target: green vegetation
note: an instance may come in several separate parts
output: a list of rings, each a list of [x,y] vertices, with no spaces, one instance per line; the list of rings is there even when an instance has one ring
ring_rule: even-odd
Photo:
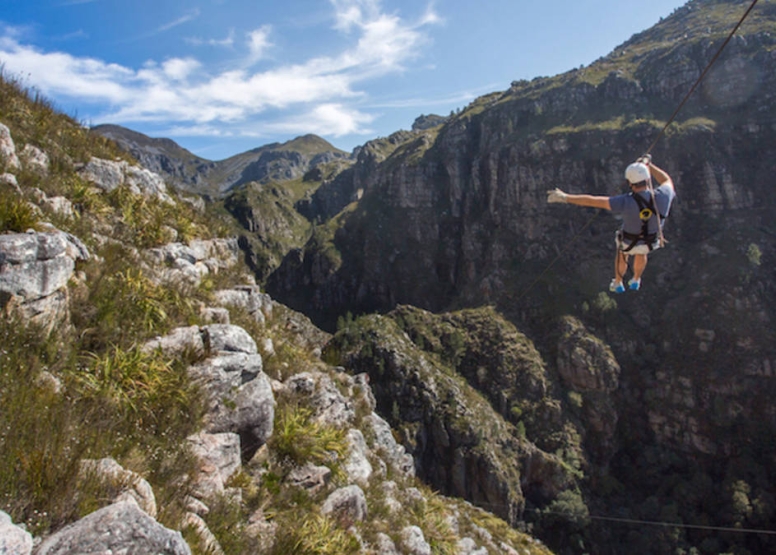
[[[72,118],[63,114],[54,107],[52,103],[40,94],[25,87],[21,78],[11,76],[0,67],[0,120],[12,130],[14,140],[17,145],[31,144],[46,150],[51,160],[53,173],[58,173],[72,166],[72,162],[86,162],[93,156],[106,159],[127,158],[113,142],[92,134]]]
[[[82,484],[78,470],[81,459],[112,456],[144,474],[162,498],[168,497],[170,510],[177,503],[183,504],[183,498],[167,480],[171,466],[180,478],[189,468],[183,445],[184,438],[196,429],[201,407],[198,394],[186,382],[184,365],[116,347],[104,355],[80,354],[77,345],[59,341],[21,323],[0,318],[0,342],[3,346],[0,361],[0,477],[0,506],[18,522],[26,523],[34,534],[43,533],[82,516],[95,508],[104,493],[97,484]]]
[[[312,224],[296,210],[295,203],[312,193],[320,185],[320,181],[309,182],[301,178],[279,184],[262,184],[254,182],[242,186],[231,193],[222,201],[223,207],[240,225],[233,227],[234,234],[240,233],[250,246],[250,264],[259,281],[263,281],[271,272],[279,266],[284,255],[292,249],[302,247],[310,236]]]
[[[128,346],[136,341],[162,334],[176,325],[194,324],[198,316],[194,306],[197,296],[204,298],[206,294],[185,286],[173,287],[156,283],[146,276],[130,253],[119,246],[104,250],[102,261],[91,261],[83,267],[90,287],[82,286],[75,290],[72,301],[73,307],[72,320],[79,331],[85,348],[94,352],[101,352],[115,345]]]
[[[309,409],[292,405],[282,405],[278,409],[274,431],[270,443],[275,455],[282,463],[300,466],[309,462],[316,464],[333,463],[344,458],[348,450],[345,430],[324,425],[313,419],[313,413]]]
[[[408,137],[393,150],[386,160],[386,170],[389,171],[393,167],[406,166],[417,166],[421,161],[428,150],[434,146],[441,128],[440,126],[420,132],[416,132],[413,136]]]
[[[325,153],[334,152],[345,155],[345,152],[335,148],[327,141],[315,135],[307,135],[301,136],[284,143],[273,150],[291,151],[298,152],[307,156],[312,156]]]
[[[747,249],[747,258],[751,266],[755,267],[759,267],[762,262],[762,252],[756,243],[751,243]]]
[[[205,299],[208,292],[169,283],[162,287],[145,274],[137,249],[159,245],[175,236],[179,241],[208,235],[207,229],[219,229],[183,203],[172,205],[131,193],[126,187],[107,195],[84,181],[75,173],[74,162],[86,162],[93,156],[114,159],[122,156],[113,143],[91,134],[74,120],[57,112],[44,98],[23,88],[17,79],[0,77],[0,120],[10,128],[17,147],[29,143],[46,150],[51,162],[47,177],[25,170],[16,172],[22,196],[6,185],[0,191],[0,231],[25,232],[43,217],[86,241],[93,259],[78,266],[84,277],[70,285],[71,325],[47,334],[5,314],[0,321],[0,505],[17,522],[26,523],[34,534],[44,534],[78,518],[107,502],[106,485],[78,473],[81,459],[113,457],[151,482],[162,508],[158,519],[169,527],[178,527],[192,464],[184,439],[198,429],[203,407],[200,393],[190,384],[185,371],[191,358],[170,359],[140,352],[136,342],[197,319],[196,298]],[[34,187],[51,196],[64,196],[74,205],[75,215],[71,218],[36,213],[27,201]]]
[[[361,553],[360,545],[356,537],[351,533],[340,526],[332,518],[315,513],[302,512],[291,514],[281,521],[281,532],[270,555],[283,555],[289,553],[304,555],[344,555]]]
[[[5,232],[11,232],[22,233],[29,229],[36,229],[38,225],[38,218],[29,203],[21,198],[8,196],[0,197],[0,233]]]

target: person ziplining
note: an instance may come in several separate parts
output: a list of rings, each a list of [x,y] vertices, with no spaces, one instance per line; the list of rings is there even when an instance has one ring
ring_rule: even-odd
[[[632,190],[628,193],[610,197],[585,194],[568,194],[558,188],[547,192],[547,203],[564,203],[607,210],[622,216],[623,223],[615,236],[616,251],[615,264],[615,275],[608,288],[615,293],[624,293],[626,289],[623,282],[631,257],[633,276],[628,282],[628,288],[635,291],[640,289],[642,275],[646,266],[650,252],[664,246],[662,229],[676,195],[675,187],[671,178],[666,172],[653,164],[650,156],[646,155],[626,168],[625,177]],[[660,185],[656,188],[652,188],[652,177]]]

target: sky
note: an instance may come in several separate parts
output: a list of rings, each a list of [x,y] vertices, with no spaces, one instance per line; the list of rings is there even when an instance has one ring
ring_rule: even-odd
[[[554,75],[589,64],[683,5],[683,0],[255,0],[0,0],[0,66],[5,76],[19,79],[25,86],[43,94],[54,106],[86,125],[114,123],[154,137],[170,138],[200,157],[217,161],[274,142],[283,142],[308,133],[317,134],[344,151],[410,127],[421,114],[447,115],[484,94],[508,89],[512,81]]]

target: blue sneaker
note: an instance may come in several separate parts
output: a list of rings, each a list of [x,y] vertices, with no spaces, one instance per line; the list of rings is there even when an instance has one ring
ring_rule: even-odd
[[[630,279],[628,283],[629,289],[633,291],[637,291],[640,289],[640,285],[641,281],[640,279]]]
[[[625,288],[622,282],[618,282],[613,279],[610,284],[609,289],[610,291],[615,293],[620,294],[625,292]]]

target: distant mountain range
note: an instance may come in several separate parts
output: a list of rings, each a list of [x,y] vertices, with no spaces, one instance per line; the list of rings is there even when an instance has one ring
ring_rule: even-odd
[[[94,132],[117,142],[122,149],[130,153],[145,167],[160,174],[177,187],[186,191],[214,197],[220,196],[237,186],[250,182],[285,181],[299,178],[316,166],[336,160],[348,160],[351,156],[316,135],[305,135],[284,143],[273,143],[233,156],[221,161],[212,161],[199,157],[167,138],[153,138],[121,126],[107,124],[93,127]]]

